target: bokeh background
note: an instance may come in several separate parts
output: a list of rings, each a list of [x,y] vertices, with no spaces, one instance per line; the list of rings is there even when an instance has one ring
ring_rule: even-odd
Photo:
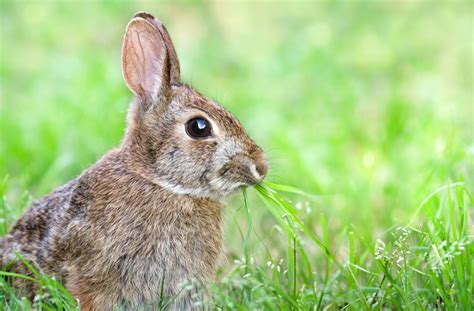
[[[204,94],[220,102],[239,118],[250,134],[266,151],[270,159],[269,180],[294,186],[321,197],[311,204],[295,197],[303,219],[314,232],[319,232],[320,214],[327,219],[331,248],[339,248],[338,237],[352,225],[367,239],[375,240],[396,224],[405,224],[413,217],[420,202],[436,189],[451,182],[465,181],[471,190],[474,164],[473,51],[473,4],[468,1],[332,1],[298,2],[212,2],[200,3],[110,2],[0,1],[0,178],[8,177],[1,189],[9,203],[8,223],[20,216],[30,197],[37,198],[75,177],[121,141],[124,132],[126,111],[132,97],[122,80],[120,65],[121,42],[126,24],[135,12],[144,10],[152,13],[166,25],[174,41],[181,63],[183,79]],[[256,231],[263,242],[276,250],[283,237],[275,226],[276,222],[251,191],[250,199]],[[245,224],[241,195],[235,195],[226,211],[226,232],[228,259],[241,256],[241,240],[236,223]]]

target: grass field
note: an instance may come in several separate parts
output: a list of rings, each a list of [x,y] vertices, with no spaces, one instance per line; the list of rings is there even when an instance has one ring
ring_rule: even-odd
[[[226,211],[226,258],[219,271],[219,282],[212,286],[210,298],[201,299],[205,308],[241,309],[446,309],[473,310],[474,292],[474,85],[473,4],[468,1],[402,1],[259,3],[156,4],[152,2],[13,2],[2,0],[0,10],[0,235],[4,235],[27,207],[32,198],[38,198],[71,179],[100,158],[109,149],[119,144],[124,131],[126,109],[132,97],[122,81],[120,66],[121,41],[126,23],[136,11],[148,10],[165,23],[176,45],[184,80],[234,113],[270,157],[269,183],[233,197]],[[37,274],[47,293],[33,303],[42,308],[76,308],[75,303],[54,279]],[[0,284],[0,308],[29,309],[31,304],[14,291],[3,278]]]

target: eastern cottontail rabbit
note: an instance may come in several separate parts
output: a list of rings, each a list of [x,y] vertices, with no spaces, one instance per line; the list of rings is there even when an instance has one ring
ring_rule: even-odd
[[[179,61],[166,28],[150,14],[141,12],[136,14],[127,26],[123,44],[122,67],[125,82],[136,97],[129,110],[127,131],[120,147],[111,151],[77,178],[34,203],[6,237],[0,240],[1,266],[15,272],[28,274],[28,270],[20,261],[13,262],[17,251],[26,259],[46,273],[56,275],[79,301],[83,310],[112,310],[116,305],[120,308],[141,309],[156,308],[163,289],[165,297],[175,297],[173,309],[193,309],[191,293],[180,293],[180,284],[191,279],[203,282],[213,277],[217,262],[222,252],[222,240],[221,199],[243,186],[252,185],[262,181],[268,170],[264,152],[249,138],[236,118],[222,107],[181,82]],[[17,282],[32,296],[35,291],[33,284],[21,284]]]

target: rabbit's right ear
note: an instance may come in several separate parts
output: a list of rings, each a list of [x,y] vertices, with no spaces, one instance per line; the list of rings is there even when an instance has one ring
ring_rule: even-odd
[[[143,101],[151,104],[156,102],[159,96],[167,97],[171,88],[171,84],[179,83],[179,66],[174,49],[167,33],[163,34],[164,27],[160,29],[161,23],[153,19],[152,15],[143,15],[146,13],[138,13],[128,24],[124,38],[122,53],[122,70],[124,79],[129,89]]]

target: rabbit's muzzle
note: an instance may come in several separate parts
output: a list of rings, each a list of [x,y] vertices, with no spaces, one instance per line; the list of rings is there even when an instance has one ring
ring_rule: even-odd
[[[262,181],[265,177],[267,173],[268,169],[268,163],[265,157],[263,155],[262,157],[258,159],[255,163],[257,173],[260,175],[261,179],[260,181]]]
[[[262,181],[265,177],[267,173],[268,169],[268,165],[267,161],[263,153],[255,159],[251,158],[246,155],[241,154],[233,156],[230,162],[223,166],[221,173],[223,177],[234,183],[243,185],[250,186],[254,185]]]

